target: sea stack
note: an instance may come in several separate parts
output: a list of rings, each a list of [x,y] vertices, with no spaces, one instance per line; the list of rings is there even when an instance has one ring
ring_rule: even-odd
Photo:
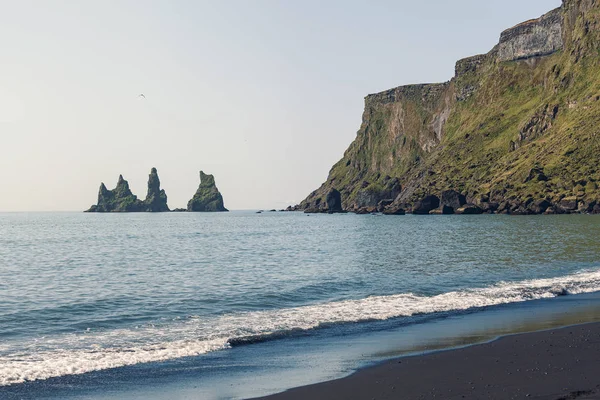
[[[336,189],[332,189],[327,195],[326,200],[328,210],[327,212],[331,214],[334,213],[341,213],[343,212],[342,205],[341,196],[340,192]]]
[[[146,210],[144,211],[153,212],[166,212],[170,211],[167,202],[167,196],[164,190],[160,189],[160,181],[157,172],[157,168],[152,168],[149,176],[148,185],[147,196],[145,200]]]
[[[187,210],[191,212],[225,212],[229,211],[224,207],[223,197],[216,186],[214,176],[206,174],[202,171],[200,171],[200,184],[198,189],[192,199],[188,203]]]
[[[152,168],[151,172],[149,176],[147,197],[144,202],[140,200],[130,190],[128,182],[120,174],[116,188],[112,190],[108,190],[102,182],[99,191],[97,204],[92,206],[85,212],[164,212],[169,211],[167,204],[167,196],[164,190],[160,190],[160,182],[156,168]]]
[[[138,212],[142,211],[144,207],[144,203],[140,200],[130,190],[128,182],[124,178],[120,174],[116,188],[112,190],[108,190],[102,182],[99,189],[97,204],[92,206],[87,212]]]

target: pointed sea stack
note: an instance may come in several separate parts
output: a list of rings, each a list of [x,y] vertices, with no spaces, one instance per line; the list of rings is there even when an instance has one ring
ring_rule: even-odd
[[[136,197],[131,191],[127,181],[120,175],[116,188],[112,190],[108,190],[105,185],[101,183],[98,195],[98,203],[90,208],[87,212],[138,212],[143,211],[145,206],[143,202]]]
[[[166,212],[170,211],[167,202],[167,196],[164,190],[160,189],[160,181],[157,172],[157,168],[152,168],[149,176],[148,185],[148,189],[146,198],[144,202],[146,206],[146,212]]]
[[[193,197],[188,203],[187,210],[191,212],[224,212],[228,211],[224,206],[223,198],[216,186],[214,176],[205,174],[203,171],[200,171],[200,178],[201,182],[197,191]]]
[[[128,183],[120,174],[116,188],[112,190],[108,190],[105,185],[101,182],[98,195],[98,202],[85,212],[165,212],[169,211],[167,204],[167,196],[164,190],[160,190],[160,182],[156,168],[152,168],[151,172],[149,176],[147,196],[145,201],[141,201],[131,191]]]

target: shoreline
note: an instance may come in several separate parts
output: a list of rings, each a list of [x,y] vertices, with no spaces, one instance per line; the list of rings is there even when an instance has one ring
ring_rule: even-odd
[[[409,324],[363,327],[367,329],[331,335],[324,331],[311,336],[288,338],[245,346],[238,346],[230,350],[208,353],[200,356],[155,363],[147,363],[74,375],[68,375],[16,385],[0,387],[0,397],[10,399],[36,399],[41,397],[49,399],[85,398],[89,400],[108,400],[124,398],[135,400],[164,400],[201,398],[209,400],[234,399],[355,398],[359,399],[420,398],[406,393],[391,392],[388,397],[377,392],[378,386],[367,380],[360,384],[368,389],[367,396],[353,397],[333,387],[340,397],[316,387],[307,395],[303,390],[349,379],[353,380],[355,376],[395,362],[468,349],[485,344],[494,343],[501,338],[600,323],[600,292],[595,292],[496,306],[478,312],[455,315]],[[423,398],[453,398],[426,393]],[[296,397],[287,397],[297,391],[304,393]],[[508,398],[504,395],[497,397],[485,396],[481,398]],[[561,397],[547,397],[554,400]]]
[[[485,398],[497,399],[510,398],[565,399],[600,399],[600,376],[596,373],[600,356],[600,321],[596,321],[531,332],[503,335],[489,341],[392,359],[360,369],[348,376],[338,379],[290,389],[284,392],[252,399],[258,400],[343,399],[373,399],[382,400],[403,398],[410,399],[440,398],[444,399]]]

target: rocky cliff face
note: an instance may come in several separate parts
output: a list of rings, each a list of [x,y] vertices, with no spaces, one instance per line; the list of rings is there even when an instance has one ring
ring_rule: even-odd
[[[224,207],[223,198],[216,186],[214,176],[205,174],[203,171],[200,171],[200,178],[201,182],[197,191],[193,197],[188,203],[187,207],[187,211],[194,212],[224,212],[229,211]]]
[[[562,9],[556,9],[535,20],[527,21],[505,31],[501,34],[497,57],[498,61],[510,61],[542,56],[551,54],[563,48],[562,21]]]
[[[147,197],[145,201],[141,201],[131,191],[128,183],[120,174],[116,188],[112,190],[108,190],[102,182],[99,191],[97,204],[92,206],[87,212],[160,212],[169,211],[167,204],[167,197],[165,191],[160,189],[160,182],[156,168],[152,168],[151,172],[149,176]]]
[[[356,138],[339,162],[333,166],[326,182],[299,205],[300,209],[318,211],[327,210],[326,196],[333,188],[340,191],[343,209],[351,211],[376,211],[382,203],[388,213],[399,213],[420,206],[419,211],[436,204],[442,208],[428,211],[438,213],[454,211],[466,213],[503,212],[516,214],[600,211],[600,170],[597,161],[600,157],[600,75],[600,6],[595,0],[566,0],[561,8],[503,32],[499,44],[487,54],[457,61],[455,77],[448,83],[404,86],[366,97],[362,123]],[[436,201],[449,189],[465,197],[466,203],[456,209]]]
[[[366,97],[362,124],[356,139],[347,150],[343,159],[332,168],[328,180],[321,188],[314,192],[301,204],[302,208],[323,209],[326,203],[325,198],[330,189],[335,188],[342,193],[344,209],[354,210],[364,207],[376,207],[381,200],[394,198],[400,193],[401,187],[398,177],[407,172],[433,149],[437,146],[444,135],[444,129],[454,98],[454,87],[449,83],[405,86],[393,89]]]

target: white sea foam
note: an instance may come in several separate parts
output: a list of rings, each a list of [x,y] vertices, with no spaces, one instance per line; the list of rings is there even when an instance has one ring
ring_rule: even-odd
[[[297,330],[308,330],[327,324],[376,320],[440,312],[449,312],[572,294],[600,291],[600,270],[577,273],[561,277],[513,282],[501,282],[493,286],[445,293],[434,296],[420,296],[409,293],[386,296],[376,296],[358,300],[350,300],[293,308],[232,314],[210,318],[199,317],[163,325],[140,327],[128,330],[123,329],[96,333],[92,331],[81,334],[39,339],[34,343],[15,346],[4,346],[0,355],[0,386],[72,374],[76,374],[142,363],[161,361],[190,356],[194,356],[228,348],[228,340],[250,336],[265,336]]]

